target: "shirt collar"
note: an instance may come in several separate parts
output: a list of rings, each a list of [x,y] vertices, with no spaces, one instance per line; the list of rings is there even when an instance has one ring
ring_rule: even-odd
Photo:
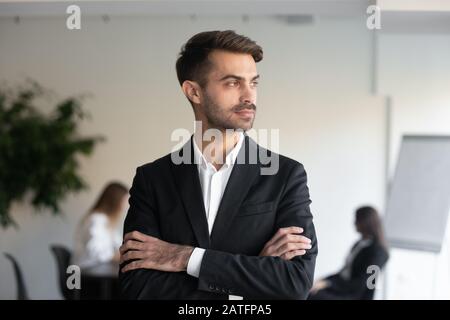
[[[242,132],[238,132],[239,137],[237,142],[235,146],[227,155],[225,159],[224,167],[227,168],[233,165],[236,161],[239,152],[242,146],[244,139],[244,135]],[[203,169],[206,169],[208,166],[208,162],[200,150],[195,140],[195,136],[192,138],[193,142],[194,155],[195,163],[198,165]]]

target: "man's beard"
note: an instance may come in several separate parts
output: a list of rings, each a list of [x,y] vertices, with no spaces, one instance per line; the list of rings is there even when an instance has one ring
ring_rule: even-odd
[[[246,109],[254,110],[256,112],[256,104],[245,104],[245,103],[234,106],[231,110],[225,110],[218,105],[205,93],[204,111],[210,128],[215,128],[221,130],[231,129],[235,130],[240,129],[244,131],[251,129],[253,125],[254,116],[250,123],[243,120],[239,121],[239,118],[233,117],[237,111],[240,111]]]

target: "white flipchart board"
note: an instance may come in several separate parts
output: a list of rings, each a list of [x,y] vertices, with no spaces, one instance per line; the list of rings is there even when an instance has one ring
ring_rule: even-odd
[[[387,238],[391,247],[436,252],[440,252],[445,234],[450,207],[450,136],[404,136],[402,142],[396,169],[387,204],[387,209],[385,217],[385,226]]]

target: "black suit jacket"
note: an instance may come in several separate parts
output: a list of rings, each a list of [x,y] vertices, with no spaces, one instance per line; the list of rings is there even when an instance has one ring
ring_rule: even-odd
[[[130,194],[130,207],[124,224],[124,234],[136,230],[171,243],[189,245],[206,249],[201,266],[199,278],[192,277],[185,272],[173,273],[147,269],[136,270],[120,274],[120,280],[122,297],[128,299],[227,299],[230,294],[242,296],[246,299],[305,299],[313,282],[317,243],[310,207],[310,200],[305,169],[296,161],[279,155],[279,171],[274,175],[261,175],[260,169],[269,166],[258,156],[254,164],[249,163],[249,153],[267,152],[246,135],[227,184],[215,221],[212,232],[209,237],[206,217],[196,163],[174,165],[170,154],[153,162],[137,168]],[[258,257],[265,244],[280,227],[297,226],[304,228],[304,235],[312,240],[312,248],[304,255],[286,261],[278,257]],[[192,138],[176,155],[182,157],[184,152],[190,152],[193,160]],[[277,155],[268,151],[271,156]]]

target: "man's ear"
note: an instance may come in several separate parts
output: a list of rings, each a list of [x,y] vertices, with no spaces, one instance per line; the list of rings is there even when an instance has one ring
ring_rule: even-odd
[[[192,103],[196,104],[200,104],[201,102],[201,93],[199,84],[193,81],[185,80],[182,85],[182,89],[185,95]]]

